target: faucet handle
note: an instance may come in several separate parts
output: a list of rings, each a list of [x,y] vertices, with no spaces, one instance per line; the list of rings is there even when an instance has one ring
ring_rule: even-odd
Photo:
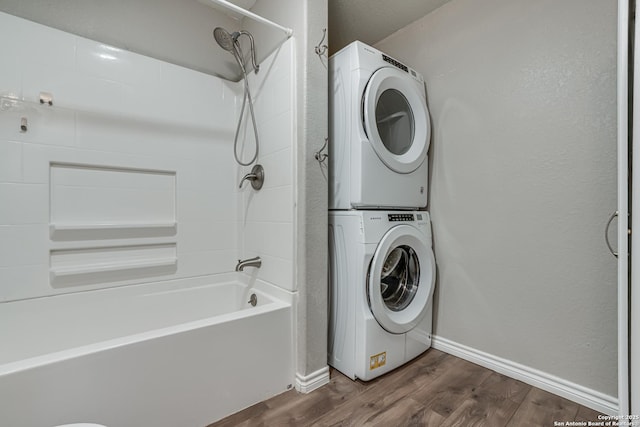
[[[251,181],[251,185],[254,190],[260,190],[264,183],[264,170],[261,164],[257,164],[253,166],[253,167],[250,173],[245,175],[242,179],[239,186],[241,188],[244,181],[247,180]]]

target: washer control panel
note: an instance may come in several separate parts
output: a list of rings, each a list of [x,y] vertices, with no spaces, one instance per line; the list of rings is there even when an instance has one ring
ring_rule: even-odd
[[[415,217],[413,213],[409,214],[410,213],[395,213],[391,214],[388,214],[388,221],[391,222],[400,222],[415,221]]]

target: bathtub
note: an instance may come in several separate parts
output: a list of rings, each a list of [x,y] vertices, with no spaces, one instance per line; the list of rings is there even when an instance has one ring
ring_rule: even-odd
[[[253,404],[289,389],[294,379],[292,313],[293,302],[290,294],[264,282],[242,283],[241,278],[246,276],[233,273],[62,295],[0,304],[0,427],[47,427],[76,422],[92,422],[114,427],[202,427]],[[256,293],[257,306],[249,304],[250,295]]]

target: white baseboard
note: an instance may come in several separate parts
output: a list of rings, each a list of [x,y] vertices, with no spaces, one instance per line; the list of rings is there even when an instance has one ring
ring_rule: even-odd
[[[608,415],[618,415],[618,402],[616,398],[571,382],[542,371],[468,347],[441,337],[433,336],[432,347],[442,351],[469,361],[515,379],[565,398]]]
[[[309,393],[314,390],[324,385],[329,383],[330,380],[329,367],[327,366],[308,375],[304,376],[298,373],[296,373],[295,387],[298,392],[305,393]]]

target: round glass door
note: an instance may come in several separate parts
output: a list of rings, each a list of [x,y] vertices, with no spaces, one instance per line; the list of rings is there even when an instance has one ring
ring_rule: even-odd
[[[410,148],[415,135],[414,122],[415,121],[411,107],[402,93],[395,89],[387,89],[379,97],[376,107],[376,124],[379,135],[383,144],[392,154],[399,155],[405,154]]]
[[[363,121],[364,129],[377,155],[386,166],[398,173],[410,173],[417,169],[425,159],[428,150],[430,137],[430,122],[425,99],[411,77],[399,70],[389,67],[385,67],[376,71],[368,82],[363,95]]]
[[[435,280],[435,262],[432,251],[425,238],[417,229],[408,225],[400,225],[393,228],[384,236],[375,252],[370,265],[367,280],[367,291],[369,306],[378,323],[387,331],[393,333],[404,333],[410,330],[418,324],[428,309],[427,305],[432,294]]]
[[[419,285],[420,264],[416,252],[410,247],[403,244],[392,249],[387,256],[384,262],[380,279],[380,292],[386,307],[395,312],[403,310],[413,301]]]

